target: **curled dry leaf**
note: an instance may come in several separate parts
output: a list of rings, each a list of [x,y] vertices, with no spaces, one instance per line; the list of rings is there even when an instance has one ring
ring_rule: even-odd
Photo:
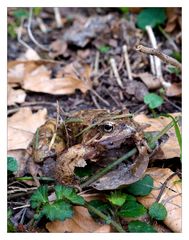
[[[24,91],[21,89],[16,90],[14,89],[9,85],[8,86],[8,100],[7,98],[8,104],[7,102],[8,106],[15,105],[15,103],[23,103],[25,101],[26,95],[25,91]]]
[[[25,149],[27,148],[29,143],[30,143],[37,128],[43,124],[46,120],[47,114],[47,110],[45,109],[40,110],[33,114],[30,108],[21,108],[17,113],[12,116],[8,118],[8,150]]]
[[[173,32],[177,26],[178,22],[179,22],[180,14],[180,9],[176,8],[167,8],[166,11],[168,20],[167,21],[167,22],[166,26],[164,30],[169,33]]]
[[[161,203],[164,205],[167,211],[167,216],[164,221],[165,225],[169,227],[173,232],[181,232],[181,220],[182,208],[181,187],[181,183],[180,178],[176,175],[175,175],[167,182],[165,190],[163,192],[159,201]],[[155,202],[160,192],[162,186],[168,177],[170,177],[173,173],[170,169],[166,168],[149,168],[146,173],[150,175],[154,180],[154,190],[152,190],[150,194],[144,197],[138,197],[138,201],[148,208]]]
[[[167,133],[167,134],[169,137],[165,144],[164,144],[160,147],[161,151],[158,151],[155,155],[154,157],[157,159],[167,159],[176,157],[180,157],[180,149],[177,138],[175,132],[174,127],[172,127]],[[171,119],[162,116],[157,118],[149,118],[145,115],[143,114],[139,114],[134,118],[136,122],[149,124],[152,125],[144,130],[145,131],[147,132],[160,131],[171,122]],[[181,113],[176,113],[174,114],[170,114],[174,117],[179,116],[181,116]]]

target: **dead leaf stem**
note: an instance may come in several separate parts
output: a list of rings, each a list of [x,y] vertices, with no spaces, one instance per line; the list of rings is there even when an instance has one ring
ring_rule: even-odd
[[[136,45],[136,50],[143,53],[156,56],[162,60],[164,62],[172,65],[180,69],[181,71],[182,67],[182,64],[175,59],[167,55],[156,49],[143,46],[144,45],[138,45],[137,47]]]

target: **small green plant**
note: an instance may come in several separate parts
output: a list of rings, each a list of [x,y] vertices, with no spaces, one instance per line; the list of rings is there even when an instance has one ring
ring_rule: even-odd
[[[129,232],[136,233],[145,233],[143,232],[149,233],[153,233],[157,232],[151,225],[141,221],[135,220],[137,221],[132,221],[128,224],[128,228]]]
[[[16,159],[14,157],[8,156],[7,159],[7,170],[10,172],[16,172],[18,168],[18,164]]]
[[[12,232],[16,232],[16,229],[11,220],[12,212],[12,211],[13,210],[9,209],[7,211],[7,231],[8,233]]]
[[[103,54],[108,52],[110,49],[110,47],[106,45],[102,45],[98,47],[98,49],[102,54],[103,52]]]
[[[119,10],[124,14],[130,13],[129,12],[129,8],[127,7],[120,7]]]
[[[152,219],[160,220],[164,220],[165,219],[167,215],[167,211],[163,204],[155,202],[150,206],[149,211],[149,215],[150,215]]]
[[[152,28],[158,26],[160,24],[164,24],[166,19],[165,9],[163,8],[149,8],[151,7],[143,9],[138,15],[137,18],[137,22],[136,22],[138,27],[144,30],[147,25],[150,25]]]
[[[159,107],[163,104],[164,101],[162,97],[154,93],[149,93],[145,95],[144,98],[144,103],[152,110]]]
[[[35,215],[35,220],[39,220],[44,216],[46,216],[49,220],[53,221],[54,220],[60,220],[64,221],[64,220],[72,217],[73,215],[73,204],[83,205],[85,201],[82,197],[76,194],[75,189],[67,187],[60,185],[56,185],[55,188],[56,200],[52,203],[49,202],[48,197],[48,189],[47,185],[43,185],[45,186],[40,186],[33,194],[31,197],[30,202],[32,208],[36,208],[37,213]]]

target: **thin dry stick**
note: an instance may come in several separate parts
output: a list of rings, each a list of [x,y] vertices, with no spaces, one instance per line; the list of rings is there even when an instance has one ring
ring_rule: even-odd
[[[133,80],[132,75],[130,64],[128,53],[127,49],[127,45],[124,45],[123,48],[124,57],[126,68],[128,74],[128,78],[129,80]]]
[[[31,28],[32,22],[33,8],[30,8],[28,22],[27,28],[28,32],[28,34],[31,40],[40,48],[45,51],[49,51],[49,48],[46,47],[42,45],[37,41],[33,35]]]
[[[138,45],[137,47],[136,45],[136,50],[143,53],[152,55],[156,56],[164,62],[168,64],[170,64],[180,69],[181,71],[182,67],[182,64],[175,59],[163,53],[156,49],[143,46],[144,45]]]
[[[154,49],[157,49],[157,42],[153,31],[151,26],[146,26],[146,30],[150,40],[151,44]],[[162,77],[161,63],[160,59],[157,59],[159,58],[153,56],[154,64],[157,78],[158,77]]]
[[[120,77],[118,71],[115,60],[116,59],[112,58],[110,60],[110,64],[112,68],[112,70],[116,79],[117,82],[120,87],[123,88],[123,85]]]
[[[21,39],[23,28],[23,24],[24,18],[22,18],[21,21],[21,25],[18,27],[17,32],[17,38],[18,42],[24,46],[25,47],[29,49],[31,49],[31,47]]]
[[[94,89],[90,89],[91,92],[102,102],[107,106],[109,107],[110,106],[109,102],[102,98]]]
[[[57,28],[62,28],[63,26],[61,18],[60,12],[58,7],[54,7],[53,9],[54,11],[56,24],[57,26]]]
[[[48,28],[47,27],[44,23],[42,19],[39,17],[37,17],[36,20],[40,28],[40,29],[43,33],[47,33],[48,32]]]

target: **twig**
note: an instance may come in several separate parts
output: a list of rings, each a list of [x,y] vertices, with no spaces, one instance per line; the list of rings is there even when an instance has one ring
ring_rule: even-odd
[[[122,226],[113,220],[108,216],[107,216],[99,210],[88,203],[86,201],[85,206],[86,208],[91,211],[97,215],[102,219],[109,223],[119,232],[125,233],[126,232],[122,227]]]
[[[36,20],[40,28],[40,29],[43,33],[47,33],[48,31],[48,29],[41,18],[39,17],[37,17]]]
[[[107,106],[109,107],[110,106],[109,102],[108,102],[99,95],[94,89],[90,89],[91,92],[103,103]]]
[[[146,30],[148,34],[151,44],[153,48],[157,49],[157,44],[155,36],[151,26],[146,26]],[[160,59],[156,58],[158,57],[153,57],[155,68],[157,78],[158,77],[162,77],[161,63]]]
[[[129,80],[133,80],[132,75],[130,64],[129,57],[128,56],[127,45],[124,45],[123,48],[124,57],[126,68],[128,74],[128,78]]]
[[[118,71],[115,60],[116,59],[112,58],[110,60],[110,64],[115,77],[118,84],[122,89],[123,87],[123,85],[120,77]]]
[[[175,59],[163,53],[156,49],[143,46],[144,45],[138,45],[137,47],[136,45],[136,50],[143,53],[152,55],[156,56],[164,62],[168,64],[170,64],[180,69],[182,69],[182,64]]]
[[[94,68],[93,75],[94,73],[94,84],[96,85],[100,84],[99,83],[97,75],[99,70],[99,62],[100,54],[98,50],[96,53]]]
[[[53,9],[54,11],[55,19],[57,27],[58,28],[62,28],[63,26],[61,17],[60,12],[58,7],[54,7]]]
[[[173,39],[167,34],[161,26],[158,26],[158,27],[160,31],[163,35],[170,43],[174,49],[175,51],[179,51],[179,50]]]
[[[96,99],[94,95],[92,94],[91,93],[91,97],[93,101],[95,106],[97,109],[101,109],[101,108]]]
[[[177,175],[177,172],[176,172],[172,174],[165,180],[165,181],[162,185],[161,189],[156,199],[156,202],[159,202],[166,187],[167,187],[167,183],[175,176]]]
[[[33,35],[32,31],[31,30],[32,20],[33,8],[31,7],[29,11],[28,25],[27,26],[28,34],[31,40],[40,48],[45,51],[49,51],[50,49],[42,45],[37,41]]]
[[[17,39],[19,43],[28,49],[31,49],[31,47],[21,39],[23,27],[23,23],[24,19],[23,17],[21,20],[21,25],[18,27],[16,33],[17,31]]]

